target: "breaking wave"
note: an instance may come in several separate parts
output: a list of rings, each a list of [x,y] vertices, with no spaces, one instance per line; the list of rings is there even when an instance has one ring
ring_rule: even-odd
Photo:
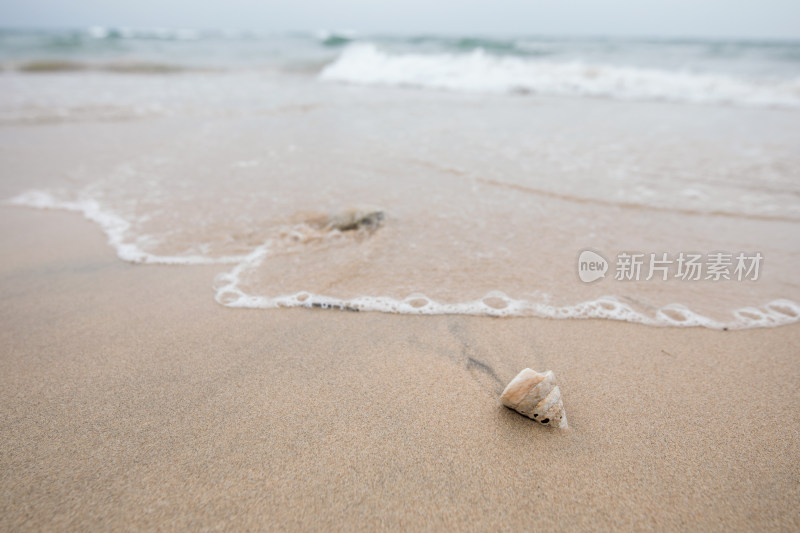
[[[354,43],[344,50],[337,60],[327,66],[319,75],[322,80],[360,84],[397,86],[480,93],[510,93],[597,97],[627,100],[650,100],[706,104],[724,104],[787,107],[800,108],[800,78],[784,79],[748,79],[728,75],[586,63],[578,61],[555,62],[522,57],[493,55],[479,48],[469,53],[454,54],[436,53],[387,53],[371,43]]]

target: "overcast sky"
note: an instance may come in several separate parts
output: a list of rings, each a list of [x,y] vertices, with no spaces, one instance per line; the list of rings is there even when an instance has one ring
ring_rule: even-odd
[[[278,31],[332,29],[352,29],[363,32],[416,33],[421,32],[519,34],[734,37],[775,38],[800,38],[800,0],[438,0],[84,0],[0,0],[0,27],[84,27],[92,25],[108,26],[241,29]]]

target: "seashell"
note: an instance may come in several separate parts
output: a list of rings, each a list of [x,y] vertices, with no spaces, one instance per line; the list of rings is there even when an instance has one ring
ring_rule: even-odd
[[[501,400],[504,405],[544,425],[566,429],[568,425],[560,390],[556,382],[553,372],[539,373],[527,367],[519,373],[506,387],[501,396]]]

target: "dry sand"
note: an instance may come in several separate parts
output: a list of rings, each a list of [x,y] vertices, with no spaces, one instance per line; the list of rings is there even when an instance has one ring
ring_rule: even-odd
[[[215,303],[209,286],[219,267],[136,266],[117,260],[98,228],[73,214],[4,207],[0,209],[0,314],[0,530],[45,529],[287,529],[538,530],[543,529],[800,530],[800,325],[738,332],[656,328],[606,321],[480,318],[459,316],[422,317],[300,309],[265,311],[227,309]],[[545,428],[499,405],[502,386],[524,367],[557,372],[572,429],[566,432]]]

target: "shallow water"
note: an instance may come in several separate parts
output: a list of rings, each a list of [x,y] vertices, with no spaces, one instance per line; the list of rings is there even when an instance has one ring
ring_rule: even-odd
[[[602,317],[665,325],[701,325],[720,328],[769,326],[798,321],[800,296],[794,273],[800,248],[797,230],[800,219],[800,125],[790,89],[775,100],[740,98],[698,97],[713,75],[764,88],[790,87],[792,68],[753,81],[764,56],[736,72],[700,73],[668,98],[650,94],[566,92],[560,95],[534,94],[505,84],[461,90],[450,83],[473,67],[475,53],[496,65],[509,61],[507,49],[490,57],[474,43],[459,53],[451,42],[385,43],[381,58],[402,87],[391,87],[385,79],[351,79],[335,74],[362,49],[330,47],[324,40],[299,47],[295,60],[329,57],[317,70],[299,70],[274,61],[239,64],[224,70],[199,68],[196,56],[175,52],[159,63],[185,65],[183,72],[110,72],[95,68],[44,73],[13,70],[0,74],[0,145],[4,171],[1,193],[19,205],[76,210],[101,225],[122,259],[145,263],[219,263],[221,272],[213,284],[218,302],[234,307],[317,306],[410,313],[463,313],[502,316]],[[434,44],[425,61],[458,53],[445,91],[436,83],[406,83],[409,67]],[[377,206],[386,216],[377,230],[340,231],[325,226],[326,217],[357,206]],[[578,256],[585,248],[597,251],[608,263],[605,278],[585,284],[578,276]],[[676,278],[679,254],[699,253],[704,269],[698,281]],[[621,255],[643,253],[640,281],[615,279]],[[706,279],[715,252],[723,252],[724,279]],[[664,255],[671,263],[647,280],[650,254]],[[757,272],[736,271],[738,254],[747,259],[761,255]],[[103,61],[153,61],[148,53]],[[632,69],[641,49],[615,68]],[[100,65],[92,54],[79,56],[86,65]],[[666,86],[663,63],[655,86]],[[514,62],[534,60],[514,51]]]

